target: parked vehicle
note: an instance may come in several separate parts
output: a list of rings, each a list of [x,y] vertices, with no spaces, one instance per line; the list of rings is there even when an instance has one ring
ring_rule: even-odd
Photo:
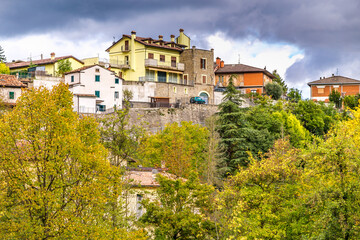
[[[203,104],[205,104],[206,103],[204,99],[200,97],[191,97],[190,99],[190,103]]]

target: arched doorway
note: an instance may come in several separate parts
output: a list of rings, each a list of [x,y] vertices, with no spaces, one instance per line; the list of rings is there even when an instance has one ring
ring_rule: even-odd
[[[198,95],[204,99],[206,104],[208,104],[209,99],[209,95],[205,92],[202,92]]]

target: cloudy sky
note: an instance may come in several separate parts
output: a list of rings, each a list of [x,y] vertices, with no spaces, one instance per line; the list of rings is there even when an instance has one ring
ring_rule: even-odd
[[[1,0],[0,15],[0,45],[4,50],[8,61],[15,59],[27,60],[40,58],[41,53],[48,58],[51,52],[55,52],[57,56],[70,55],[80,58],[97,56],[107,58],[105,49],[111,45],[113,39],[117,40],[124,34],[129,34],[133,29],[140,36],[157,38],[161,33],[167,41],[172,33],[178,35],[179,28],[183,28],[191,40],[191,44],[199,48],[215,48],[215,57],[219,56],[227,63],[241,63],[263,68],[266,67],[270,71],[277,69],[289,86],[302,89],[304,98],[309,98],[309,91],[306,83],[317,79],[321,76],[329,76],[333,73],[353,78],[360,79],[360,0],[300,0],[187,0],[179,1],[165,0],[91,0]]]

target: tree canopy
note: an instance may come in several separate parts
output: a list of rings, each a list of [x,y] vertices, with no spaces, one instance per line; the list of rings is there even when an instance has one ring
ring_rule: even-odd
[[[0,74],[10,74],[10,69],[9,68],[5,63],[1,62],[0,63]]]
[[[72,69],[71,63],[69,59],[63,59],[57,62],[58,66],[57,67],[58,71],[57,69],[57,74],[61,76],[65,76],[64,75],[66,72],[70,72]]]
[[[0,44],[0,64],[2,62],[6,62],[6,57],[4,51],[4,50],[1,46]]]
[[[285,82],[278,73],[277,70],[275,70],[271,73],[276,77],[273,79],[273,83],[274,82],[278,84],[282,87],[283,94],[286,94],[288,90],[288,88]]]
[[[273,83],[269,83],[265,85],[265,91],[267,95],[272,97],[272,99],[276,100],[280,99],[280,98],[283,94],[283,89],[278,83],[274,82]]]

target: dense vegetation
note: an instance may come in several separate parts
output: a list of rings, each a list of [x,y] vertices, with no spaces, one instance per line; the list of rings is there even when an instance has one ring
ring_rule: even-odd
[[[169,124],[164,130],[151,134],[139,125],[129,124],[129,104],[98,121],[91,117],[80,117],[72,111],[71,95],[64,83],[50,91],[43,88],[28,91],[22,95],[16,108],[0,114],[0,238],[5,239],[242,239],[358,239],[360,234],[360,161],[360,113],[352,99],[343,101],[354,110],[350,114],[340,113],[334,106],[298,99],[297,91],[290,89],[294,96],[290,101],[280,100],[276,102],[265,96],[258,96],[255,107],[241,108],[242,97],[230,81],[217,115],[209,119],[205,126],[185,122]],[[147,193],[142,203],[146,211],[143,216],[137,219],[124,210],[127,203],[124,193],[130,190],[130,184],[125,181],[123,162],[146,167],[166,167],[171,175],[158,175],[157,179],[160,184],[153,194]]]

